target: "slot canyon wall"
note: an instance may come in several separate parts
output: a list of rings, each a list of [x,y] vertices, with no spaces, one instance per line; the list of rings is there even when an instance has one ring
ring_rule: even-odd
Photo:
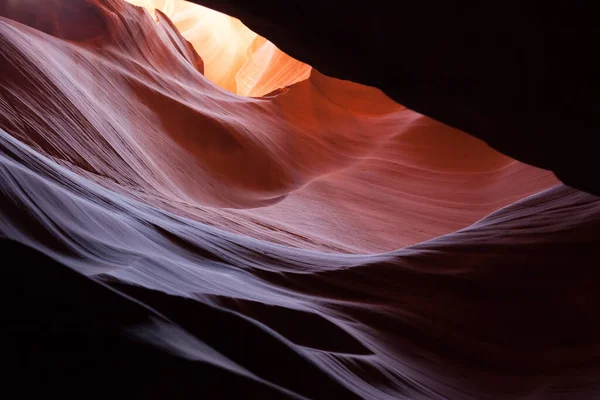
[[[205,6],[176,0],[8,0],[0,3],[0,168],[2,216],[0,232],[4,262],[3,341],[7,346],[8,383],[24,394],[126,394],[152,398],[204,396],[208,398],[412,399],[596,399],[600,374],[600,325],[597,321],[600,203],[592,141],[596,126],[593,69],[588,43],[597,36],[584,7],[562,10],[472,8],[447,10],[408,3],[401,16],[378,4],[341,7],[325,2],[281,2],[195,1]]]

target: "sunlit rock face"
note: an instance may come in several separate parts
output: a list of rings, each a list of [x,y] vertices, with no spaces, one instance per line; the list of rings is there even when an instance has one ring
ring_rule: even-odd
[[[232,398],[252,392],[259,398],[355,398],[458,399],[561,398],[567,389],[581,397],[590,393],[599,369],[596,272],[586,260],[594,257],[600,236],[599,198],[561,186],[552,173],[521,163],[497,152],[478,139],[397,104],[378,89],[324,75],[289,56],[233,18],[196,5],[177,1],[67,0],[27,0],[0,3],[0,120],[2,233],[4,252],[14,252],[32,264],[8,270],[11,286],[27,288],[27,317],[9,319],[23,345],[54,333],[58,339],[38,342],[75,364],[90,357],[99,361],[82,372],[82,385],[89,385],[98,372],[128,367],[132,392],[145,392],[187,397],[201,389],[206,396]],[[51,372],[48,391],[64,387],[64,376],[51,358],[38,366]],[[122,338],[116,351],[103,351],[114,337]],[[47,316],[59,327],[57,333],[40,322]],[[93,337],[84,346],[68,335]],[[38,329],[23,336],[23,326]],[[42,275],[44,283],[27,284]],[[20,366],[37,371],[37,363]]]
[[[310,66],[293,59],[279,50],[270,42],[250,30],[237,19],[196,4],[180,0],[127,0],[132,4],[145,7],[152,13],[158,10],[168,17],[185,38],[192,44],[204,62],[204,74],[206,78],[226,90],[244,96],[260,97],[276,90],[308,78],[310,74]]]
[[[243,70],[254,71],[256,77],[267,76],[280,65],[305,67],[284,55],[259,62],[261,51],[251,45],[260,39],[238,21],[195,5],[168,3],[163,9],[190,26],[195,19],[184,19],[186,7],[212,21],[186,30],[191,43],[184,39],[169,18],[159,10],[155,14],[122,2],[105,2],[102,8],[83,1],[68,4],[56,1],[47,5],[43,16],[53,23],[41,24],[17,6],[7,8],[8,15],[45,31],[17,28],[14,21],[5,22],[16,50],[8,54],[7,73],[3,78],[7,98],[3,111],[3,128],[72,169],[109,188],[243,234],[293,246],[354,252],[391,250],[460,229],[499,208],[556,183],[551,173],[521,164],[494,151],[481,142],[401,106],[374,88],[326,77],[313,70],[309,78],[290,86],[285,74],[263,87],[265,93],[290,88],[262,98],[243,98],[224,88],[231,84],[221,81],[218,88],[201,73],[210,69],[207,58],[225,66],[217,70],[231,77]],[[218,43],[221,31],[235,51],[221,50],[209,43]],[[234,59],[253,55],[238,71],[239,62],[228,64],[228,53]],[[51,103],[35,102],[35,98],[54,99]],[[66,18],[73,13],[79,16],[77,20]],[[206,53],[202,59],[195,50]]]

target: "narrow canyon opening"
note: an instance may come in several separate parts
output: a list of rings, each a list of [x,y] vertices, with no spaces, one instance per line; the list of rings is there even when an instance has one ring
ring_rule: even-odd
[[[182,0],[127,0],[129,3],[146,8],[152,15],[157,10],[165,14],[182,34],[193,46],[204,62],[204,76],[220,87],[238,95],[250,97],[260,97],[309,78],[311,67],[292,58],[277,48],[273,43],[253,32],[238,19],[199,5]]]

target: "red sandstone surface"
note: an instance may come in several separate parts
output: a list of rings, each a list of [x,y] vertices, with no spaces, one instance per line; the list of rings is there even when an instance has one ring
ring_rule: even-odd
[[[539,393],[551,398],[554,389],[579,383],[582,394],[597,370],[597,328],[590,327],[591,307],[599,299],[587,289],[583,260],[593,253],[600,212],[598,198],[561,185],[551,172],[521,163],[488,147],[484,142],[400,105],[375,88],[327,76],[292,58],[233,18],[183,1],[130,1],[147,9],[118,0],[8,1],[0,3],[0,126],[2,130],[3,236],[31,247],[82,274],[112,286],[158,312],[170,313],[159,293],[194,302],[194,311],[210,320],[202,306],[242,316],[261,332],[254,345],[286,347],[290,357],[278,363],[276,352],[265,354],[272,367],[255,366],[225,349],[232,343],[205,344],[186,318],[134,328],[143,340],[184,359],[208,364],[259,385],[261,396],[323,398],[511,398]],[[555,304],[559,279],[568,282],[572,309]],[[578,339],[590,358],[561,348]],[[574,253],[560,252],[565,245],[582,247]],[[557,273],[565,263],[571,264],[570,275]],[[281,368],[291,371],[286,379],[273,370]],[[307,388],[299,382],[314,379],[315,387]],[[555,316],[542,313],[552,305]],[[560,321],[573,329],[555,328]]]

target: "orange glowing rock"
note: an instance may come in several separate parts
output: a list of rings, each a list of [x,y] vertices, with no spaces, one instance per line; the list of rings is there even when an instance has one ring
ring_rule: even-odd
[[[578,395],[574,387],[597,388],[600,328],[597,256],[600,222],[600,198],[558,184],[552,173],[521,163],[491,149],[482,141],[396,103],[378,89],[330,77],[290,57],[231,17],[179,1],[130,1],[159,11],[153,13],[120,0],[0,0],[0,237],[5,303],[2,316],[15,356],[2,359],[27,380],[21,391],[37,385],[44,396],[74,389],[123,393],[122,385],[132,390],[132,398],[402,398],[486,399],[505,398],[599,398]]]
[[[558,182],[551,173],[519,163],[487,147],[483,142],[399,105],[374,88],[328,77],[289,57],[232,18],[198,6],[180,2],[143,4],[161,7],[154,17],[145,10],[116,0],[104,0],[101,7],[95,3],[52,0],[35,15],[20,2],[5,8],[0,33],[9,38],[13,47],[5,73],[0,77],[3,96],[1,127],[75,171],[114,190],[202,221],[255,237],[294,246],[355,252],[391,250],[460,229],[497,209]]]
[[[132,4],[144,7],[153,13],[156,9],[165,14],[186,39],[192,44],[203,60],[205,67],[204,74],[210,81],[227,90],[244,96],[259,97],[307,78],[310,74],[310,66],[295,60],[279,50],[270,42],[250,30],[237,19],[199,5],[181,0],[126,0]]]

